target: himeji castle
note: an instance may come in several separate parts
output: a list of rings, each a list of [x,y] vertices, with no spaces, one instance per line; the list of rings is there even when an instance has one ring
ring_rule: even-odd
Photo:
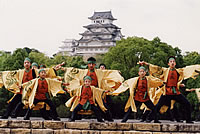
[[[94,12],[93,16],[87,18],[91,20],[91,24],[87,25],[88,26],[83,26],[86,30],[82,33],[79,34],[82,36],[81,39],[77,40],[73,39],[66,39],[64,42],[63,40],[64,45],[60,47],[59,53],[61,53],[64,55],[89,55],[102,54],[108,52],[109,48],[115,46],[116,46],[116,41],[121,39],[123,36],[121,33],[121,28],[113,24],[113,20],[114,21],[117,19],[113,17],[111,11],[107,11],[103,12]]]

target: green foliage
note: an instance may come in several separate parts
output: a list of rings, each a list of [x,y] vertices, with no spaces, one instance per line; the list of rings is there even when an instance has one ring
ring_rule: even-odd
[[[109,52],[104,55],[103,59],[104,63],[110,68],[113,69],[117,69],[121,71],[123,76],[127,79],[134,77],[138,75],[137,72],[138,64],[137,66],[138,61],[142,61],[143,60],[150,63],[161,66],[167,67],[167,58],[172,55],[176,56],[177,58],[177,66],[179,67],[182,65],[180,64],[182,61],[181,50],[177,48],[173,48],[169,45],[160,41],[161,40],[157,37],[150,41],[146,39],[137,37],[128,37],[127,39],[123,39],[117,42],[117,43],[116,47],[114,47],[110,48]]]

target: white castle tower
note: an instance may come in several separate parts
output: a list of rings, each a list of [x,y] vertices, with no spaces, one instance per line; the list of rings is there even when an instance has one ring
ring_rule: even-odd
[[[113,24],[113,21],[116,20],[112,15],[111,11],[108,11],[104,12],[94,12],[93,16],[89,17],[90,21],[91,19],[91,24],[82,27],[86,28],[85,32],[79,34],[82,35],[81,39],[77,41],[76,45],[68,44],[69,48],[70,48],[68,53],[70,53],[70,55],[81,55],[102,54],[108,52],[108,49],[111,47],[116,46],[116,41],[121,39],[123,36],[121,33],[120,28]],[[64,47],[63,50],[64,52]],[[72,51],[73,49],[73,53]]]

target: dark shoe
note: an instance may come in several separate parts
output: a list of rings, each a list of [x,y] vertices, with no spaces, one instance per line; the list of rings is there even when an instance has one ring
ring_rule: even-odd
[[[4,116],[4,115],[0,118],[3,119],[8,119],[9,116]]]
[[[17,115],[16,114],[12,114],[11,117],[12,118],[17,118]]]
[[[123,123],[124,121],[124,123],[128,120],[122,120],[121,122]]]
[[[113,119],[108,119],[107,121],[111,122],[115,121]]]
[[[99,122],[105,122],[101,119],[96,120]]]
[[[146,122],[149,123],[153,120],[151,119],[147,119]]]
[[[190,123],[193,124],[194,122],[190,120],[189,120],[187,121],[186,122],[186,123]]]
[[[30,120],[30,117],[26,117],[25,115],[24,120]]]
[[[69,118],[68,122],[74,122],[76,120]]]
[[[154,123],[162,123],[158,120],[154,120]]]
[[[54,118],[52,119],[58,121],[62,120],[58,117]]]

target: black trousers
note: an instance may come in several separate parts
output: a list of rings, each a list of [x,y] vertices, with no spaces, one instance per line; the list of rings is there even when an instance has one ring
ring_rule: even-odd
[[[112,117],[111,108],[112,100],[110,96],[108,95],[106,95],[106,102],[103,100],[102,100],[104,105],[107,110],[105,113],[103,111],[102,113],[104,117],[105,120],[112,121],[113,120]]]
[[[2,116],[9,117],[16,107],[17,107],[18,103],[21,103],[22,98],[22,94],[16,94],[14,98],[9,102],[7,109],[4,115]]]
[[[99,109],[93,104],[91,104],[91,109],[94,113],[98,121],[102,121],[102,119]],[[71,120],[75,121],[74,120],[76,119],[77,113],[79,111],[84,108],[81,108],[84,106],[80,104],[78,104],[74,109],[71,116]]]
[[[50,108],[50,110],[52,114],[52,118],[55,119],[59,116],[58,115],[56,111],[56,108],[52,101],[48,99],[43,100],[35,99],[34,100],[33,104],[35,105],[40,102],[44,102],[48,104]],[[32,109],[30,108],[28,108],[28,110],[25,116],[26,119],[29,119],[32,113]]]
[[[151,109],[151,111],[148,116],[149,117],[154,117],[155,115],[155,107],[151,100],[144,102],[135,101],[136,108],[141,106],[143,102],[149,109]],[[126,122],[128,120],[129,114],[130,114],[132,110],[131,111],[131,106],[125,114],[123,118],[122,122]]]
[[[186,121],[191,121],[191,106],[188,100],[181,94],[177,95],[162,95],[159,101],[156,106],[155,111],[157,113],[159,112],[162,106],[167,104],[171,103],[171,100],[174,100],[179,103],[184,107],[186,116]],[[155,116],[156,121],[157,120],[157,116]]]

